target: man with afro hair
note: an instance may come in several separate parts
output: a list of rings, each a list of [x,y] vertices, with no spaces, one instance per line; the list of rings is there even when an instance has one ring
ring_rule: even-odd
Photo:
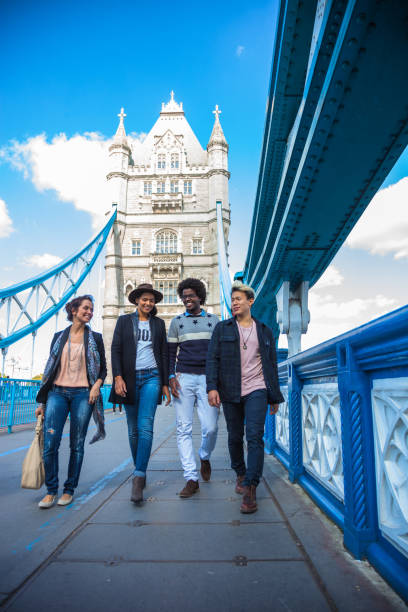
[[[206,362],[208,346],[214,329],[219,320],[216,315],[206,312],[203,307],[206,299],[206,289],[204,283],[197,279],[188,278],[178,284],[178,294],[185,307],[185,312],[175,317],[171,322],[168,335],[170,387],[176,411],[177,427],[177,444],[186,482],[185,486],[180,493],[180,498],[187,498],[199,491],[198,474],[192,438],[192,428],[194,408],[196,403],[202,432],[201,445],[199,451],[201,466],[200,472],[204,481],[209,481],[211,474],[210,456],[215,446],[217,437],[219,409],[209,405],[206,389]]]

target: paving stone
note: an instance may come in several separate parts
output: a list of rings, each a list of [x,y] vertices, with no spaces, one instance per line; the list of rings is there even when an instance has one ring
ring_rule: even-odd
[[[238,520],[242,522],[272,522],[281,521],[281,517],[271,500],[267,499],[261,501],[257,512],[249,515],[241,514],[239,509],[241,501],[234,497],[229,500],[213,500],[206,498],[198,499],[200,492],[192,498],[160,501],[146,501],[142,506],[138,506],[129,501],[116,499],[116,496],[99,510],[92,518],[92,523],[128,522],[140,520],[150,522],[166,522],[199,523],[203,522],[220,523],[225,523]]]
[[[63,612],[85,608],[87,612],[98,612],[109,610],[155,612],[159,610],[191,612],[247,612],[252,609],[258,612],[286,612],[291,611],[324,612],[330,609],[305,564],[297,561],[277,562],[255,562],[242,566],[232,563],[121,563],[117,564],[54,562],[41,573],[21,594],[8,609],[13,612],[36,612],[40,609]]]
[[[171,561],[211,561],[232,560],[241,555],[250,560],[287,559],[302,559],[299,549],[295,544],[284,523],[266,524],[248,524],[230,525],[144,525],[138,526],[119,524],[106,525],[90,524],[75,538],[68,544],[60,555],[59,559],[98,561],[164,560]]]

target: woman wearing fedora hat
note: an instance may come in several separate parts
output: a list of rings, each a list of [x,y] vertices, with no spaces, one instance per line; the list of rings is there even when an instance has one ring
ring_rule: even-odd
[[[152,446],[154,418],[157,406],[163,395],[167,399],[166,406],[171,402],[168,385],[168,353],[166,331],[164,321],[156,316],[157,312],[155,305],[163,299],[163,295],[149,284],[141,284],[129,294],[128,300],[137,306],[135,313],[120,316],[117,321],[113,337],[111,350],[112,372],[114,380],[109,400],[112,403],[124,403],[126,414],[130,447],[135,467],[132,485],[131,501],[138,503],[143,502],[143,489],[146,483],[146,472]]]

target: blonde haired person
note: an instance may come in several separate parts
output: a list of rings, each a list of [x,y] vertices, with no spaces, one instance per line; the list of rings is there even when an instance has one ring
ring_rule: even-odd
[[[228,443],[232,466],[237,476],[235,491],[243,495],[241,513],[254,513],[257,509],[256,488],[262,475],[264,459],[264,426],[268,403],[271,407],[271,412],[276,413],[279,403],[285,401],[279,389],[275,343],[271,329],[251,315],[251,308],[255,299],[253,288],[236,281],[232,286],[231,301],[232,318],[222,321],[216,326],[209,345],[206,374],[209,404],[218,407],[222,401],[228,432]],[[244,427],[247,441],[247,464],[245,464],[243,443]]]

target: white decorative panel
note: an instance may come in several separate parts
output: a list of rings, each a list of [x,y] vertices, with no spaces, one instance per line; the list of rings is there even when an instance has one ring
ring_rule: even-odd
[[[340,401],[337,383],[322,383],[324,384],[305,385],[302,390],[303,457],[304,468],[315,477],[327,488],[340,499],[344,500],[344,487],[341,428]]]
[[[289,434],[289,416],[288,393],[288,386],[284,387],[281,387],[281,392],[285,399],[284,403],[279,404],[279,409],[275,417],[275,429],[276,443],[288,453],[290,453]]]
[[[372,397],[377,492],[379,525],[383,534],[408,557],[408,378],[378,379],[373,382]]]

